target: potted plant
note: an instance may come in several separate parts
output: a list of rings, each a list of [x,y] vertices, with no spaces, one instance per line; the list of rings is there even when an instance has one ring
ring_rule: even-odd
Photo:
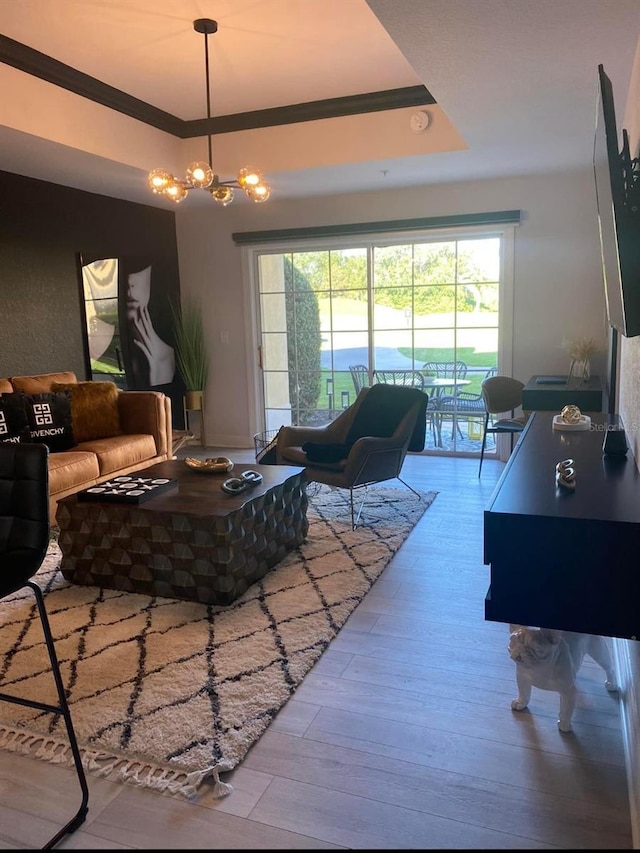
[[[176,362],[186,388],[185,401],[185,409],[190,410],[203,410],[203,394],[206,386],[208,373],[208,358],[203,329],[201,310],[193,301],[185,300],[179,309],[171,306],[174,320],[174,337]]]

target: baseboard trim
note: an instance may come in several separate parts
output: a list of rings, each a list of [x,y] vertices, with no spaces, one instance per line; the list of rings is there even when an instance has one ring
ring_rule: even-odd
[[[640,814],[639,810],[640,794],[640,705],[638,693],[640,682],[640,662],[638,642],[614,638],[612,645],[616,675],[620,689],[620,707],[622,734],[627,774],[633,849],[640,849]]]

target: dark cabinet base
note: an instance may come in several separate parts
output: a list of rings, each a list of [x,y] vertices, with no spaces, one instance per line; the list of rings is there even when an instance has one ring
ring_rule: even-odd
[[[563,407],[570,404],[576,405],[584,412],[602,412],[602,384],[599,376],[592,376],[587,382],[579,383],[574,380],[567,382],[567,377],[552,377],[556,379],[565,379],[564,383],[554,384],[537,383],[540,377],[536,375],[531,378],[523,390],[523,397],[522,408],[526,411],[552,411],[556,413],[560,412]]]
[[[567,433],[552,430],[552,414],[539,411],[532,416],[493,494],[484,519],[485,564],[491,565],[491,585],[485,601],[486,620],[535,626],[637,640],[640,636],[640,593],[638,589],[638,555],[640,551],[640,476],[631,454],[613,459],[602,455],[605,415],[593,414],[591,430]],[[565,458],[574,458],[576,489],[571,493],[555,485],[555,464]]]

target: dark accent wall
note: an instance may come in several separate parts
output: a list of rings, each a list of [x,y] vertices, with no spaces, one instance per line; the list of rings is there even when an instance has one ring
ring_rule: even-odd
[[[79,254],[96,257],[147,256],[164,269],[167,290],[162,309],[153,318],[156,331],[166,342],[172,342],[173,335],[169,301],[178,306],[180,289],[174,212],[107,197],[0,171],[0,377],[72,370],[81,379],[87,379],[78,262]],[[172,396],[175,426],[181,426],[183,417],[181,395]]]

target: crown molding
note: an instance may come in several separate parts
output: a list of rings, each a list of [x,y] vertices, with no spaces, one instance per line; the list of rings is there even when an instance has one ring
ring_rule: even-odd
[[[0,61],[26,73],[44,80],[179,138],[189,138],[310,121],[432,104],[437,103],[428,90],[422,85],[317,101],[212,118],[186,121],[106,84],[22,43],[0,34]]]

